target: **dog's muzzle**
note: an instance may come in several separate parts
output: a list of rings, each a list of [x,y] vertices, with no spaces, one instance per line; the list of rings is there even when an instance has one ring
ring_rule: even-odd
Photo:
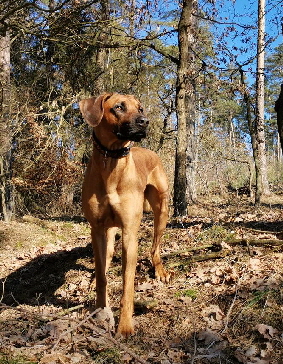
[[[117,125],[115,129],[114,130],[114,134],[121,140],[128,140],[138,142],[142,140],[142,139],[146,137],[147,129],[149,123],[148,119],[143,116],[138,116],[134,121],[128,122],[124,122],[121,124]]]

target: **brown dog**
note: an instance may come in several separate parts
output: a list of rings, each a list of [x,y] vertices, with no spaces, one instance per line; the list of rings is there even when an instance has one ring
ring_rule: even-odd
[[[95,257],[96,290],[97,294],[96,308],[108,307],[106,274],[113,255],[115,235],[117,226],[122,229],[122,255],[123,293],[120,305],[120,316],[118,328],[118,333],[127,336],[134,332],[132,319],[134,294],[134,281],[137,258],[137,236],[143,212],[144,199],[148,201],[154,213],[154,236],[151,254],[156,277],[165,282],[169,281],[169,275],[164,269],[161,262],[159,248],[161,236],[166,225],[168,212],[167,202],[168,196],[168,189],[167,180],[159,157],[152,151],[137,147],[131,147],[131,141],[139,141],[146,136],[148,121],[138,100],[133,95],[107,94],[95,98],[85,99],[80,102],[80,109],[84,118],[94,129],[93,135],[94,141],[93,155],[88,165],[83,186],[82,201],[84,213],[91,226],[92,243]]]

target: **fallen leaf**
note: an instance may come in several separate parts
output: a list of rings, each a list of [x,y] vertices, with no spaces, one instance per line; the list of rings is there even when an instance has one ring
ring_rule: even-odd
[[[204,339],[205,344],[208,345],[214,342],[222,340],[221,339],[221,338],[216,331],[211,330],[207,329],[207,330],[200,331],[198,335],[198,339],[203,341]]]
[[[136,290],[136,291],[143,292],[147,291],[148,290],[152,290],[153,288],[153,284],[148,282],[143,282],[145,283],[139,284],[137,285]]]
[[[95,315],[94,320],[100,325],[108,331],[110,331],[114,330],[115,324],[113,313],[110,307],[106,307],[102,308],[98,308],[95,312]]]
[[[260,269],[261,261],[260,259],[256,258],[250,258],[249,262],[250,264],[251,269],[258,271]]]
[[[269,339],[273,339],[271,338],[275,337],[273,336],[279,332],[271,326],[263,324],[258,324],[256,327],[256,328],[259,332],[260,333],[265,337],[263,338]]]
[[[44,355],[44,357],[40,360],[39,364],[55,364],[68,363],[70,362],[66,356],[59,353],[51,353],[53,354],[48,354]]]
[[[127,363],[130,363],[132,359],[132,358],[128,353],[124,353],[124,354],[121,359],[123,359],[121,360]]]
[[[206,322],[208,322],[210,328],[214,329],[218,329],[222,327],[223,323],[224,313],[223,313],[218,305],[211,305],[203,309],[203,317]]]
[[[257,349],[255,345],[252,346],[246,350],[245,355],[249,358],[250,358],[254,357],[257,353]]]

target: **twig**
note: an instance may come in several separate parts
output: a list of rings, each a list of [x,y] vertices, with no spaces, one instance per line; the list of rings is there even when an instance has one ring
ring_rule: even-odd
[[[278,235],[283,234],[283,231],[275,231],[267,230],[263,230],[241,226],[241,230],[242,229],[259,234],[269,234]],[[233,228],[237,228],[240,227],[234,224],[229,225],[232,226]]]
[[[80,321],[80,323],[73,328],[70,329],[61,333],[58,338],[54,345],[53,346],[51,350],[51,352],[54,352],[54,350],[58,345],[63,337],[67,335],[67,334],[71,334],[72,332],[76,330],[85,323],[93,316],[98,312],[95,311],[93,312],[87,316],[84,320]]]
[[[177,262],[170,263],[167,265],[171,268],[180,266],[186,264],[188,265],[192,263],[210,260],[215,259],[221,259],[226,257],[229,253],[229,251],[222,251],[220,252],[211,253],[204,255],[199,255],[183,258]]]
[[[37,319],[46,321],[55,320],[59,318],[61,319],[59,320],[70,320],[70,318],[68,317],[64,317],[62,316],[69,313],[67,312],[75,311],[73,310],[78,309],[85,306],[79,305],[68,309],[57,312],[53,314],[43,314],[32,312],[26,309],[19,306],[11,306],[0,302],[0,309],[13,309],[13,310],[21,312],[27,315],[29,315]]]
[[[69,313],[80,309],[86,307],[82,304],[72,307],[63,310],[56,315],[60,316],[64,316]]]
[[[209,260],[214,259],[221,259],[226,257],[229,253],[229,251],[219,251],[221,252],[210,253],[206,255],[198,255],[190,258],[192,262],[197,262]]]
[[[133,358],[138,362],[142,364],[148,364],[150,363],[141,358],[135,353],[125,345],[114,338],[107,332],[104,332],[103,330],[96,327],[92,324],[88,323],[88,321],[98,312],[96,311],[95,311],[90,314],[83,320],[79,322],[76,326],[68,330],[63,332],[59,337],[56,342],[53,346],[50,352],[54,352],[55,349],[58,345],[63,337],[75,331],[80,327],[84,326],[90,328],[92,331],[100,336],[102,336],[108,341],[109,341],[117,347],[126,352]]]
[[[19,305],[21,304],[17,301],[12,292],[10,294],[17,305]]]
[[[233,245],[246,245],[265,246],[269,246],[267,245],[276,246],[283,246],[283,240],[271,239],[233,239],[235,240],[231,240],[226,244]]]
[[[2,293],[0,301],[1,304],[2,302],[4,297],[5,291],[5,285],[7,278],[7,277],[3,280],[2,285]]]
[[[92,324],[87,322],[98,312],[96,310],[90,314],[84,319],[78,322],[78,320],[72,318],[68,318],[68,319],[79,323],[75,326],[61,333],[54,345],[52,346],[51,353],[56,349],[63,337],[75,331],[80,327],[84,326],[90,328],[92,331],[100,336],[103,336],[105,340],[106,340],[127,353],[138,362],[142,364],[148,364],[150,363],[141,358],[135,353],[125,345],[109,335],[109,332],[104,332],[103,330],[96,327]],[[20,307],[12,307],[2,303],[0,303],[0,309],[2,308],[6,309],[11,308],[18,311],[22,312],[33,317],[44,319],[41,315],[29,312],[29,311]],[[60,314],[54,315],[56,316],[50,315],[49,320],[57,318]],[[82,304],[72,308],[66,311],[70,311],[73,309],[81,308]],[[44,315],[48,317],[49,315]]]
[[[174,255],[183,255],[187,253],[203,250],[212,249],[212,248],[221,247],[221,244],[220,244],[214,243],[216,244],[207,244],[190,248],[183,250],[177,250],[172,253],[171,253],[167,255],[163,255],[163,257],[168,257]]]
[[[225,319],[225,326],[223,330],[221,332],[222,335],[227,330],[230,316],[236,301],[238,290],[237,286],[236,284],[236,288],[234,297],[232,302],[230,306],[226,316]]]
[[[194,350],[191,361],[191,364],[194,364],[195,359],[197,350],[197,345],[196,332],[194,332]]]

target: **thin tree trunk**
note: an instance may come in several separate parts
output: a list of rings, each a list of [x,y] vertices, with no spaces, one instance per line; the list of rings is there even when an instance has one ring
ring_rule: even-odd
[[[106,91],[110,91],[105,89],[105,81],[104,77],[106,61],[107,55],[106,50],[103,46],[98,48],[96,56],[96,66],[98,70],[98,77],[95,84],[94,94],[100,94]],[[104,23],[105,25],[105,29],[107,29],[107,22],[109,19],[109,2],[108,0],[104,0],[100,2],[101,8],[101,19]],[[107,36],[104,29],[100,32],[98,39],[99,43],[103,45],[106,42]]]
[[[264,45],[265,22],[265,0],[259,0],[258,9],[258,32],[257,55],[257,67],[256,90],[256,120],[255,124],[256,152],[255,160],[256,178],[256,191],[255,200],[256,204],[261,202],[262,195],[266,195],[270,194],[268,181],[267,174],[267,166],[265,144],[264,119],[264,51],[265,43]]]
[[[256,157],[257,150],[255,133],[254,120],[252,114],[252,104],[250,94],[245,83],[244,72],[241,67],[239,68],[241,83],[243,87],[243,96],[246,106],[246,116],[248,124],[249,131],[251,138],[252,149],[253,151],[253,157],[255,161]],[[253,198],[252,182],[253,172],[252,166],[250,166],[250,181],[249,185],[250,191],[250,197]]]
[[[0,37],[0,114],[1,112],[0,121],[0,132],[1,134],[0,139],[1,143],[0,150],[0,217],[6,221],[10,221],[14,213],[15,206],[14,203],[14,190],[12,182],[12,134],[10,118],[10,38],[8,30],[6,30],[5,34]]]
[[[174,188],[174,195],[173,199],[175,216],[183,216],[187,214],[187,205],[192,203],[196,200],[195,181],[195,120],[196,116],[195,107],[194,63],[192,48],[194,40],[192,14],[192,10],[197,4],[197,0],[183,0],[183,7],[178,27],[179,55],[178,73],[176,91],[176,100],[178,127],[175,163]]]
[[[279,97],[275,104],[275,110],[277,113],[277,120],[278,134],[281,146],[281,150],[283,151],[283,84],[281,84],[281,89]],[[279,156],[279,153],[278,154]]]

